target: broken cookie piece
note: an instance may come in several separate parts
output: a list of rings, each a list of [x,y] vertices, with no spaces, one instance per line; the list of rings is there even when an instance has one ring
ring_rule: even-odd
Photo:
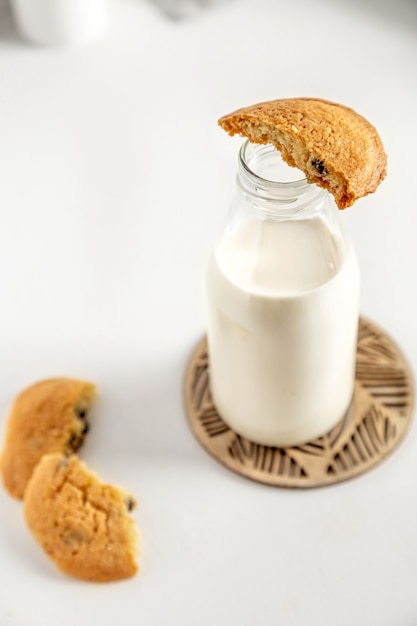
[[[139,546],[139,533],[129,513],[136,505],[135,499],[121,488],[101,483],[96,474],[92,472],[74,455],[67,457],[59,453],[45,455],[35,469],[26,489],[24,507],[27,524],[39,544],[62,572],[81,579],[99,582],[106,582],[132,577],[137,571],[136,558]]]
[[[89,428],[87,414],[95,395],[95,387],[92,383],[66,378],[56,378],[39,382],[26,389],[16,398],[8,419],[4,448],[1,456],[0,467],[4,484],[9,493],[18,498],[23,498],[26,486],[36,465],[44,454],[58,452],[68,455],[74,452],[80,447]]]
[[[290,166],[296,167],[303,171],[308,181],[325,188],[333,195],[339,208],[343,209],[351,205],[359,198],[374,192],[386,175],[387,160],[382,142],[375,128],[364,118],[348,107],[324,100],[311,98],[296,98],[270,101],[239,109],[219,119],[219,125],[231,135],[239,134],[246,137],[253,143],[272,144],[280,151],[283,158]]]

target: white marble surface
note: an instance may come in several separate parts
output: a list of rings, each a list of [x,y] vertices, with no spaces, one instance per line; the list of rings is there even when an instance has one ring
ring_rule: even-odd
[[[188,19],[170,22],[158,8],[144,0],[110,1],[110,27],[95,44],[71,49],[32,47],[18,40],[4,2],[0,9],[0,433],[15,393],[39,378],[60,374],[90,378],[98,384],[101,393],[94,410],[93,427],[81,456],[107,480],[121,483],[135,492],[141,504],[135,516],[144,536],[140,575],[133,580],[105,586],[83,583],[61,576],[36,546],[24,524],[21,504],[0,491],[0,626],[83,626],[122,623],[126,626],[251,626],[255,624],[295,626],[414,626],[417,622],[417,437],[415,425],[398,451],[378,468],[360,478],[332,488],[302,492],[274,490],[237,477],[211,460],[189,432],[182,404],[182,376],[193,346],[204,332],[203,277],[209,250],[224,218],[233,189],[239,138],[230,139],[216,126],[217,117],[239,106],[277,97],[312,95],[346,103],[368,117],[379,129],[389,156],[389,176],[377,192],[345,212],[358,252],[362,273],[362,313],[389,331],[416,370],[417,362],[416,304],[417,224],[415,157],[417,94],[417,3],[404,0],[385,2],[329,0],[229,0],[194,12]]]

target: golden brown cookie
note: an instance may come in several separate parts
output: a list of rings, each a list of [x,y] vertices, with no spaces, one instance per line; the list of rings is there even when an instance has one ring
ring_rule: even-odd
[[[219,125],[231,135],[239,134],[248,138],[251,142],[263,144],[271,143],[280,151],[284,160],[290,165],[303,171],[308,181],[325,188],[333,194],[339,208],[343,209],[351,205],[359,198],[374,192],[386,175],[386,167],[387,161],[382,142],[375,128],[364,118],[351,109],[342,105],[323,100],[311,98],[296,98],[275,100],[240,109],[219,119]]]
[[[88,429],[87,412],[95,394],[95,387],[92,383],[65,378],[57,378],[41,381],[26,389],[16,398],[8,419],[5,442],[0,465],[4,484],[10,494],[18,498],[22,498],[28,481],[36,465],[44,454],[52,452],[61,452],[68,455],[79,448]]]
[[[56,453],[44,456],[35,469],[26,489],[24,504],[25,518],[30,529],[38,542],[60,570],[67,574],[86,580],[101,582],[113,581],[133,576],[137,572],[136,555],[139,537],[137,529],[129,513],[136,504],[134,498],[118,487],[102,484],[94,473],[89,471],[76,455],[67,457],[62,454]]]

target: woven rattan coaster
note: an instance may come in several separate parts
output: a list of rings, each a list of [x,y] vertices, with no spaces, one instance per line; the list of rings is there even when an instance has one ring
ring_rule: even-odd
[[[400,351],[388,336],[371,322],[360,319],[356,364],[356,379],[353,403],[346,416],[328,434],[305,445],[288,448],[277,448],[256,444],[240,436],[228,427],[217,413],[210,396],[206,339],[202,340],[193,354],[186,373],[185,386],[185,401],[188,418],[192,429],[198,440],[211,455],[225,466],[243,476],[272,486],[306,488],[333,484],[361,474],[379,463],[394,450],[405,434],[411,420],[413,404],[413,384],[410,370]]]

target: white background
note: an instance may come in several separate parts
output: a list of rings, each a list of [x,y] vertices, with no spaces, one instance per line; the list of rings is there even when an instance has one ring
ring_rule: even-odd
[[[361,313],[393,335],[415,371],[417,364],[417,177],[416,173],[417,49],[417,3],[410,0],[224,0],[175,22],[146,0],[116,0],[110,3],[110,26],[102,39],[78,49],[35,48],[19,40],[4,2],[0,9],[0,422],[2,435],[10,404],[20,389],[43,377],[62,375],[91,379],[101,392],[92,413],[92,429],[80,455],[105,480],[122,484],[137,495],[140,509],[134,514],[144,538],[140,575],[129,581],[105,585],[85,583],[62,576],[34,542],[23,521],[22,504],[0,490],[0,626],[88,626],[92,624],[158,626],[275,626],[413,626],[417,624],[417,433],[414,425],[396,453],[367,475],[338,486],[304,492],[267,488],[234,475],[206,455],[187,426],[182,401],[182,382],[187,360],[205,330],[203,283],[208,253],[225,217],[234,188],[237,153],[242,139],[228,137],[217,126],[218,117],[237,108],[263,100],[301,95],[323,97],[352,106],[378,127],[389,157],[389,176],[376,193],[343,212],[356,246],[362,273]]]

